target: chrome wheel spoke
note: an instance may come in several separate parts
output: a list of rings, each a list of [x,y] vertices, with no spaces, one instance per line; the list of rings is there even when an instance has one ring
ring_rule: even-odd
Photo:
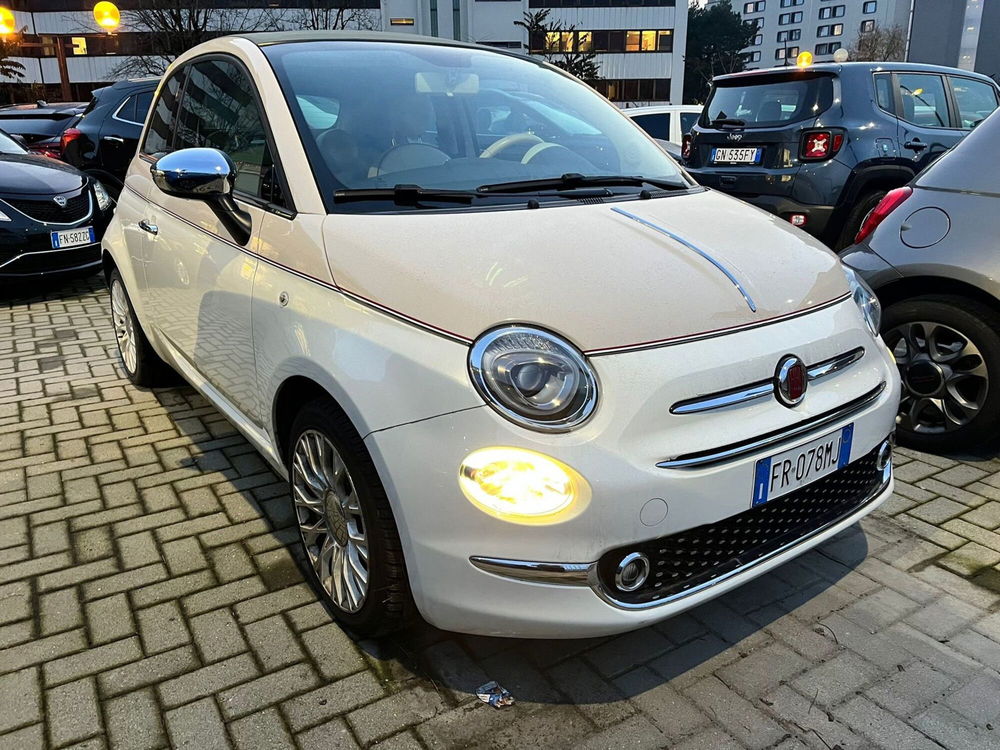
[[[122,360],[129,373],[134,373],[137,361],[137,347],[130,306],[121,281],[115,280],[111,288],[112,317],[117,341]]]
[[[366,600],[370,575],[369,548],[360,500],[347,467],[334,445],[320,431],[308,430],[301,435],[294,448],[291,464],[292,497],[301,538],[321,585],[335,606],[346,612],[357,612]]]

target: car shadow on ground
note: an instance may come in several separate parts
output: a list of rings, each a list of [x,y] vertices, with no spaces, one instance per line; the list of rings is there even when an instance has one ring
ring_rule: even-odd
[[[103,289],[105,285],[104,279],[99,270],[68,273],[34,279],[0,279],[0,306],[21,305],[28,303],[39,303],[54,300],[88,296]]]

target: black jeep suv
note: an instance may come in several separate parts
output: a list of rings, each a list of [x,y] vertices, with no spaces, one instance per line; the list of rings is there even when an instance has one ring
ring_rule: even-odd
[[[997,108],[1000,90],[991,78],[971,72],[932,65],[860,62],[758,70],[716,77],[701,117],[683,144],[684,164],[699,183],[742,198],[802,228],[838,250],[850,244],[866,215],[889,190],[906,184],[925,166],[959,141],[965,134]]]
[[[95,90],[82,118],[62,134],[62,158],[101,182],[116,200],[122,188],[127,169],[137,149],[144,122],[159,80],[154,78],[119,81],[110,86]]]

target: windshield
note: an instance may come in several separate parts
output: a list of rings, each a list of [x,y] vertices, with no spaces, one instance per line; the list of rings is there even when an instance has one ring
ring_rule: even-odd
[[[641,176],[687,189],[691,184],[665,153],[638,128],[588,86],[530,60],[484,50],[406,43],[328,41],[265,46],[287,99],[312,166],[331,211],[365,211],[363,203],[333,204],[335,192],[414,186],[428,190],[474,191],[482,185],[556,179],[568,174],[587,176]],[[636,193],[641,187],[615,186],[614,193]]]
[[[0,154],[22,154],[27,153],[25,149],[4,132],[0,131]]]
[[[713,122],[728,120],[732,125],[741,120],[745,127],[779,126],[817,117],[832,105],[833,95],[832,76],[790,77],[784,74],[780,77],[737,79],[720,82],[714,88],[705,107],[700,124],[704,127],[713,127]]]

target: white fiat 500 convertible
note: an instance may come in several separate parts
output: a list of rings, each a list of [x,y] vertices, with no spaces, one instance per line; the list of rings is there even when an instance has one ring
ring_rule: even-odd
[[[515,54],[449,41],[383,35],[289,33],[218,38],[176,60],[161,83],[114,219],[103,241],[114,323],[124,366],[135,385],[153,385],[172,367],[219,408],[289,482],[308,574],[335,617],[360,634],[397,628],[414,611],[443,629],[495,635],[582,637],[628,630],[669,617],[758,576],[856,522],[891,494],[891,437],[899,392],[898,373],[877,335],[879,307],[871,292],[824,247],[776,218],[695,184],[640,128],[586,85],[550,66]]]

